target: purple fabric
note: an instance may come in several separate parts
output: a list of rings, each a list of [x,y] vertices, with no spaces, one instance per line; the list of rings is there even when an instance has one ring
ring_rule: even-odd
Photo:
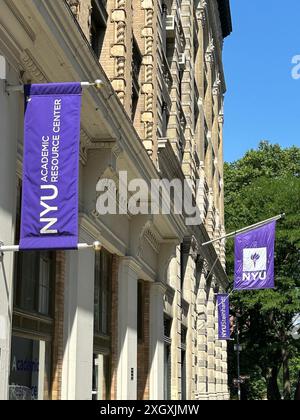
[[[275,241],[276,220],[259,228],[237,236],[235,242],[235,284],[234,288],[237,290],[245,290],[270,289],[274,288],[274,263]]]
[[[26,106],[24,128],[24,149],[23,172],[22,199],[21,231],[20,250],[55,249],[76,249],[78,242],[78,192],[79,170],[80,118],[82,89],[80,83],[61,83],[56,84],[26,85],[25,91]]]
[[[230,340],[230,322],[229,311],[229,295],[227,294],[218,294],[217,298],[218,314],[218,334],[219,340]]]

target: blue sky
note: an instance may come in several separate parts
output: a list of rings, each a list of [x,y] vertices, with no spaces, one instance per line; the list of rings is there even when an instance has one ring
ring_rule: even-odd
[[[300,80],[294,80],[291,75],[293,66],[292,61],[293,56],[300,55],[300,0],[289,0],[284,2],[280,0],[231,0],[231,5],[233,25],[233,32],[230,37],[225,39],[224,54],[224,64],[227,87],[225,104],[224,151],[225,161],[233,161],[243,156],[246,151],[252,148],[256,148],[260,140],[268,140],[286,147],[294,145],[300,146]]]

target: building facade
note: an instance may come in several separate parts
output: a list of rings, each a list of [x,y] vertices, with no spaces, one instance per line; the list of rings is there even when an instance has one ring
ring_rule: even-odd
[[[84,91],[82,102],[80,160],[80,243],[102,242],[102,250],[6,253],[1,257],[0,290],[0,399],[51,399],[56,400],[155,399],[228,399],[227,366],[227,343],[218,340],[216,293],[227,290],[224,243],[219,242],[205,246],[201,244],[224,235],[223,141],[223,97],[226,90],[222,62],[223,40],[232,32],[229,0],[12,0],[2,0],[0,7],[0,201],[1,241],[6,245],[18,243],[21,205],[24,96],[7,87],[27,83],[103,80],[103,88],[98,91],[94,88]],[[129,180],[140,179],[150,186],[152,179],[188,180],[193,201],[198,207],[202,222],[194,226],[187,225],[185,214],[157,212],[158,214],[134,215],[128,209],[120,180],[120,172],[125,172]],[[118,215],[101,215],[97,210],[97,185],[100,179],[111,179],[119,185],[118,195],[126,210]]]

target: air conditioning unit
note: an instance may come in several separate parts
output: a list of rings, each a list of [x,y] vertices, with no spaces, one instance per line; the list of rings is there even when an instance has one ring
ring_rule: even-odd
[[[176,37],[175,36],[175,17],[172,15],[167,15],[166,18],[166,29],[167,37],[170,38]]]
[[[186,58],[185,53],[181,53],[180,55],[179,53],[179,65],[182,70],[185,67],[186,63]]]

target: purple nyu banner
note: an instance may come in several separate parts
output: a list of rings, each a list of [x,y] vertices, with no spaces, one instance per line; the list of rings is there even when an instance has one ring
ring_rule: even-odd
[[[219,340],[230,340],[230,328],[229,307],[229,295],[227,294],[218,294],[217,298],[218,314],[218,334]]]
[[[235,242],[235,284],[234,288],[237,290],[245,290],[270,289],[274,288],[274,256],[275,240],[276,220],[259,228],[237,236]]]
[[[82,87],[80,83],[62,83],[56,84],[26,85],[25,90],[26,105],[24,129],[24,151],[22,197],[21,231],[20,250],[55,249],[76,249],[78,242],[78,189],[79,167],[80,121]]]

